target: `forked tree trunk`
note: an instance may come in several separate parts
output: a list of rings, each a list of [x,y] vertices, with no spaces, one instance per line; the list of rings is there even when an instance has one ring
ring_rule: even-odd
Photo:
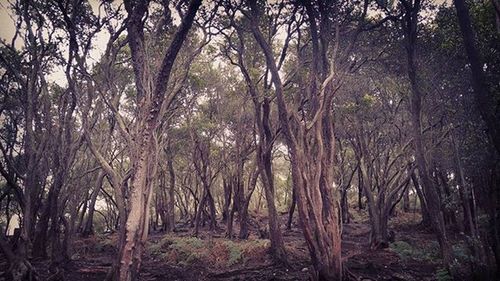
[[[376,198],[369,181],[368,176],[367,167],[365,163],[364,156],[361,156],[359,160],[359,170],[362,176],[363,187],[364,193],[367,199],[367,207],[369,214],[371,226],[370,239],[370,248],[377,249],[384,248],[388,246],[388,235],[387,231],[388,217],[388,213],[386,213],[384,207],[385,203],[381,197],[380,199],[380,193]]]
[[[178,29],[174,35],[161,63],[159,70],[153,79],[148,79],[151,73],[146,73],[148,63],[145,50],[144,30],[144,23],[143,18],[148,9],[149,2],[125,0],[124,4],[128,14],[127,30],[128,44],[131,51],[137,97],[139,107],[133,136],[127,135],[126,130],[122,130],[127,137],[133,169],[132,182],[129,192],[129,205],[126,223],[121,225],[120,232],[124,240],[120,242],[118,274],[114,276],[121,281],[137,280],[144,248],[144,243],[148,237],[149,217],[149,207],[152,195],[152,180],[157,166],[156,159],[157,153],[155,135],[161,119],[162,107],[166,99],[167,104],[175,98],[175,93],[167,94],[167,86],[175,60],[190,30],[196,14],[201,4],[201,0],[194,0],[190,2]],[[153,90],[145,84],[149,81],[155,81]]]
[[[274,140],[270,119],[270,100],[266,96],[261,103],[260,96],[248,70],[244,64],[244,59],[242,55],[243,50],[240,50],[238,58],[239,66],[247,84],[250,95],[254,104],[254,115],[256,126],[258,130],[259,140],[257,147],[257,151],[256,160],[260,174],[262,184],[266,199],[268,210],[269,228],[271,244],[271,251],[274,259],[285,264],[288,264],[283,240],[279,224],[278,216],[275,204],[274,185],[274,181],[272,169],[272,151]],[[243,40],[241,30],[237,30],[241,43]],[[240,48],[244,48],[243,42],[241,44]],[[251,200],[248,197],[247,201]]]
[[[297,131],[293,132],[290,126],[287,106],[284,98],[283,87],[275,59],[271,48],[259,29],[257,5],[255,1],[249,1],[253,14],[251,26],[253,35],[263,51],[269,68],[276,93],[280,123],[288,146],[291,162],[293,182],[297,192],[297,203],[304,236],[308,246],[314,268],[313,275],[314,280],[342,280],[341,240],[339,210],[337,197],[333,190],[333,167],[334,143],[332,118],[330,109],[331,100],[325,101],[327,109],[317,109],[318,119],[312,125],[311,130],[308,134],[302,124],[297,124]],[[309,150],[308,146],[318,148]]]

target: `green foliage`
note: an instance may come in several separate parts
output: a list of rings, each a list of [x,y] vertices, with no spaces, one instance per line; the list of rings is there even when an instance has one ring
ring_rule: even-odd
[[[414,248],[413,250],[413,247],[411,245],[404,241],[397,241],[395,242],[390,244],[390,248],[394,251],[403,259],[407,259],[412,256]]]
[[[436,271],[435,276],[436,280],[441,281],[450,281],[454,279],[450,276],[449,271],[444,268],[438,268]]]
[[[93,245],[92,247],[93,251],[98,252],[115,252],[117,251],[117,247],[116,240],[114,240],[111,236],[105,235],[98,235],[94,238],[96,239],[91,239],[85,242],[88,245],[86,246]]]
[[[376,97],[374,95],[366,94],[362,97],[361,102],[364,107],[370,107],[374,105],[376,101]]]
[[[455,258],[454,265],[455,266],[459,266],[468,263],[476,263],[481,261],[477,260],[476,260],[470,249],[475,245],[480,247],[482,242],[478,240],[468,236],[466,238],[466,242],[462,244],[453,245],[452,250],[453,248],[453,257]]]
[[[419,261],[424,261],[433,262],[439,259],[439,253],[436,251],[439,249],[439,245],[434,241],[428,244],[424,247],[414,247],[408,243],[404,241],[397,241],[390,244],[390,249],[397,253],[401,259],[405,261],[411,259]]]
[[[205,240],[194,237],[178,237],[167,236],[154,243],[150,243],[147,248],[150,253],[160,259],[173,264],[187,266],[194,264],[204,264],[205,266],[218,268],[235,266],[244,264],[251,259],[256,257],[261,258],[266,253],[269,246],[268,240],[263,240],[243,241],[237,242],[229,240],[217,239],[213,239]]]
[[[229,251],[229,257],[227,262],[229,267],[237,263],[242,260],[242,251],[241,247],[232,241],[226,241],[225,244],[227,248]]]
[[[184,238],[176,239],[172,240],[172,245],[171,247],[175,249],[182,249],[187,248],[198,249],[203,248],[204,244],[203,240],[200,239],[195,237],[182,237]]]

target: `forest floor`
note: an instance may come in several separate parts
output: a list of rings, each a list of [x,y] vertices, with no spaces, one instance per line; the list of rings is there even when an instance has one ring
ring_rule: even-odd
[[[225,238],[223,229],[215,233],[204,230],[196,238],[191,235],[192,229],[179,227],[176,233],[167,235],[160,233],[154,233],[149,236],[139,280],[145,281],[164,280],[308,280],[311,265],[307,248],[300,228],[296,225],[290,230],[284,230],[283,234],[290,263],[288,267],[274,264],[268,252],[270,242],[266,239],[259,239],[256,226],[251,228],[251,234],[248,240],[229,239]],[[401,214],[393,218],[390,225],[396,236],[396,240],[389,248],[378,250],[370,250],[368,244],[370,228],[366,220],[356,223],[344,224],[342,246],[343,260],[351,276],[359,280],[446,280],[446,276],[442,277],[441,263],[438,252],[439,247],[432,232],[419,226],[419,216],[414,214]],[[75,241],[72,261],[66,265],[64,280],[81,281],[103,280],[116,254],[116,234],[96,236]],[[42,278],[48,276],[47,261],[33,260],[33,264]],[[252,216],[253,224],[265,225],[266,219]],[[286,221],[286,214],[281,218]]]

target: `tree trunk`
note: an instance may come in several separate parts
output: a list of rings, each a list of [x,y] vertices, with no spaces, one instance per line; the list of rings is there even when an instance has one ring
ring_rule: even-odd
[[[406,212],[406,213],[410,211],[410,199],[409,195],[410,191],[410,188],[406,188],[403,195],[403,211]]]
[[[207,186],[207,201],[209,209],[210,221],[210,230],[214,231],[217,230],[217,217],[214,198],[213,197],[209,188]]]
[[[426,201],[421,189],[416,175],[413,173],[411,177],[418,198],[420,202],[420,207],[422,219],[421,224],[422,225],[426,227],[430,226],[430,216],[427,207]]]
[[[372,217],[370,221],[372,222],[372,228],[370,236],[370,248],[375,249],[381,249],[389,247],[388,227],[389,215],[385,212],[377,210],[377,211]]]
[[[418,82],[416,64],[415,66],[416,47],[418,20],[418,16],[420,9],[420,0],[416,0],[412,8],[407,10],[404,16],[404,26],[406,43],[408,76],[410,82],[411,88],[410,107],[413,139],[413,143],[415,151],[415,156],[419,174],[422,180],[423,192],[430,217],[431,226],[436,234],[441,249],[441,253],[444,263],[448,270],[451,270],[452,254],[452,250],[446,235],[446,231],[442,212],[437,191],[430,177],[425,157],[425,152],[422,137],[422,128],[421,124],[422,104],[421,91]]]
[[[7,260],[9,264],[9,272],[6,272],[5,276],[11,280],[15,281],[36,280],[33,275],[33,270],[29,262],[23,257],[16,254],[10,247],[4,236],[2,227],[0,227],[0,250],[3,254]]]
[[[120,248],[120,264],[118,274],[118,280],[123,281],[137,280],[142,260],[142,254],[144,250],[144,244],[147,240],[149,221],[149,206],[152,195],[152,188],[151,179],[155,173],[151,170],[151,163],[155,158],[153,154],[155,150],[150,138],[149,139],[147,133],[144,137],[144,145],[140,147],[137,159],[135,163],[135,172],[132,178],[132,183],[130,187],[129,208],[127,215],[126,225],[121,225],[120,233],[124,233],[124,241]]]
[[[477,47],[475,45],[475,37],[468,9],[464,0],[453,0],[457,13],[458,21],[462,34],[464,46],[469,59],[472,77],[472,85],[474,90],[475,98],[477,106],[488,129],[487,131],[489,134],[498,154],[500,154],[500,116],[498,116],[498,102],[495,98],[488,85],[484,76],[483,67]]]
[[[205,207],[207,199],[207,192],[204,188],[203,194],[197,209],[196,212],[195,216],[194,225],[193,236],[197,236],[199,232],[199,227],[202,214],[203,210]]]
[[[167,218],[166,231],[170,232],[174,231],[175,227],[175,192],[175,172],[173,164],[173,156],[170,154],[172,153],[170,147],[169,147],[167,155],[167,165],[169,173],[169,178],[170,180],[168,192]]]
[[[135,121],[135,131],[133,136],[129,135],[127,131],[122,128],[122,133],[126,136],[130,151],[130,155],[133,171],[129,200],[130,205],[127,214],[126,223],[121,225],[120,233],[124,240],[120,243],[118,272],[113,278],[123,281],[137,280],[141,264],[142,254],[148,234],[149,220],[149,208],[152,195],[152,178],[155,174],[157,165],[156,160],[157,152],[156,133],[162,117],[162,106],[165,102],[169,106],[169,102],[175,98],[176,93],[167,95],[167,86],[175,60],[186,38],[201,4],[201,0],[191,0],[179,26],[172,39],[154,79],[146,79],[146,75],[152,74],[146,72],[148,62],[146,56],[144,38],[144,23],[143,18],[147,11],[149,3],[145,1],[137,1],[125,0],[124,4],[128,14],[127,31],[128,42],[131,52],[138,103],[138,115]],[[150,81],[154,81],[154,86],[151,92],[151,87],[144,85]]]
[[[287,224],[287,229],[290,230],[292,225],[293,217],[296,205],[296,195],[295,188],[296,187],[292,186],[292,202],[289,210]]]
[[[33,256],[36,257],[47,258],[47,253],[46,249],[47,247],[47,234],[49,226],[50,210],[50,206],[49,202],[53,200],[51,198],[53,193],[51,189],[48,196],[47,201],[42,210],[42,213],[38,222],[36,226],[35,235],[33,246]]]
[[[271,251],[275,259],[286,264],[288,263],[283,240],[279,224],[279,219],[275,205],[274,182],[272,167],[272,145],[273,139],[269,117],[270,113],[270,101],[265,97],[262,107],[262,121],[259,125],[261,138],[261,142],[258,148],[258,165],[260,166],[262,183],[265,194],[268,210],[269,228],[271,244]],[[256,112],[260,115],[260,112]]]
[[[447,199],[445,200],[451,200],[451,199],[453,195],[452,194],[445,175],[443,173],[441,169],[436,170],[437,182],[441,181],[441,185],[443,189],[445,195]],[[455,214],[455,210],[448,210],[445,206],[443,209],[444,219],[445,217],[445,223],[456,227],[458,225],[457,220]]]
[[[98,194],[99,194],[103,184],[104,178],[106,176],[105,172],[102,171],[98,176],[95,188],[91,195],[90,204],[88,208],[88,213],[86,222],[84,228],[81,235],[85,237],[91,235],[94,233],[93,226],[93,220],[95,208],[95,205],[97,200]]]
[[[224,204],[222,214],[222,218],[224,222],[225,222],[227,226],[228,224],[229,215],[231,202],[232,192],[232,187],[224,177],[223,181],[224,197]]]
[[[347,189],[343,188],[341,194],[341,202],[342,218],[342,222],[345,223],[349,223],[350,221],[349,210],[347,194]]]
[[[251,29],[254,37],[263,51],[275,90],[278,107],[278,113],[282,131],[285,137],[291,161],[293,183],[296,188],[298,210],[306,242],[308,246],[314,268],[313,275],[314,280],[342,280],[341,238],[340,227],[339,208],[336,194],[333,189],[334,141],[331,111],[331,97],[325,101],[325,108],[314,108],[314,120],[309,124],[310,128],[304,128],[303,123],[294,123],[294,130],[292,130],[287,107],[284,96],[284,91],[276,61],[271,47],[259,29],[257,1],[248,1],[252,10]],[[313,92],[310,96],[316,100],[320,94]],[[311,17],[310,22],[314,24],[315,19]],[[313,43],[317,43],[316,37]],[[314,55],[320,55],[316,51]],[[316,80],[315,76],[310,80]]]
[[[240,205],[239,215],[240,223],[240,231],[238,237],[240,239],[248,239],[249,234],[248,223],[248,206],[249,201],[245,201],[244,203]]]
[[[362,203],[363,193],[363,180],[362,176],[361,171],[362,170],[358,169],[358,191],[357,195],[358,209],[360,210],[364,209],[363,202]]]

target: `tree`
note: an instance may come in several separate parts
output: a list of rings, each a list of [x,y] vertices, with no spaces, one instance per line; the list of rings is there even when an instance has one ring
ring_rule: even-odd
[[[449,270],[451,270],[452,254],[452,250],[447,237],[445,225],[438,194],[429,173],[422,137],[422,126],[421,122],[422,106],[422,94],[418,78],[416,63],[416,44],[418,33],[419,14],[421,9],[421,1],[418,0],[413,3],[403,0],[404,13],[402,25],[405,37],[407,57],[407,71],[411,92],[410,101],[411,123],[413,130],[413,144],[415,151],[415,156],[419,174],[423,184],[423,188],[427,209],[430,215],[431,225],[437,236],[439,242],[444,263]]]

